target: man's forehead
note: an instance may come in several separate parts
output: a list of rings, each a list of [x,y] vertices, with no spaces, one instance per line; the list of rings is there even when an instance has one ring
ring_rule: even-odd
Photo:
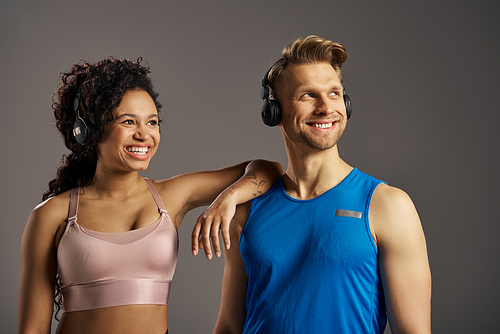
[[[283,82],[284,86],[289,86],[288,88],[294,90],[298,89],[302,87],[323,85],[336,86],[341,86],[341,80],[339,75],[331,65],[327,63],[312,63],[310,64],[304,64],[294,65],[288,68],[285,73]]]
[[[298,75],[304,76],[310,73],[316,73],[320,72],[325,74],[329,74],[338,78],[338,74],[332,65],[326,62],[315,62],[313,63],[309,63],[295,64],[288,66],[285,70],[285,75],[288,74],[293,76]]]

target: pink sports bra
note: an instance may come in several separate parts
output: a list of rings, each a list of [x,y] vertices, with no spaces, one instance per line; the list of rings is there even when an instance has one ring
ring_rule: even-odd
[[[162,200],[151,180],[144,178],[159,209],[160,217],[155,223],[138,229],[119,233],[107,233],[85,229],[77,223],[77,214],[80,188],[72,188],[67,226],[57,249],[58,272],[62,280],[63,313],[124,305],[141,304],[150,304],[167,305],[169,296],[171,281],[174,274],[178,252],[178,234],[164,206]]]

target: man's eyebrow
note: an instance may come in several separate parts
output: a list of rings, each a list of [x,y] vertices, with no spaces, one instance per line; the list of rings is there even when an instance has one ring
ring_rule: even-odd
[[[317,90],[319,88],[309,85],[301,85],[292,90],[293,95],[294,94],[297,94],[305,92]],[[334,83],[331,86],[330,84],[330,89],[335,90],[342,90],[343,88],[344,87],[340,84]]]
[[[292,91],[293,94],[297,94],[312,90],[312,87],[308,86],[299,86],[295,88]]]

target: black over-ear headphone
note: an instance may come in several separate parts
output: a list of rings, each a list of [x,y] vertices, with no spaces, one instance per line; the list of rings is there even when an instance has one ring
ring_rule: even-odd
[[[270,90],[268,82],[268,76],[271,69],[274,65],[266,72],[264,79],[263,77],[262,84],[261,97],[264,101],[261,110],[261,116],[264,123],[269,126],[275,126],[279,124],[281,119],[281,109],[279,101],[274,99],[270,99]],[[348,119],[350,118],[352,111],[352,106],[351,101],[349,97],[345,92],[345,88],[342,80],[343,92],[343,98],[346,110],[346,114]]]
[[[77,90],[77,94],[74,101],[73,108],[76,114],[76,119],[73,126],[73,134],[77,142],[82,145],[87,145],[90,140],[91,135],[91,131],[89,127],[85,124],[84,120],[80,117],[79,113],[79,109],[81,96],[81,86],[79,86]]]

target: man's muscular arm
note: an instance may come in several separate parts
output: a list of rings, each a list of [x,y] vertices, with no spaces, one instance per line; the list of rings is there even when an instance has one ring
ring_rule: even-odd
[[[409,196],[399,189],[385,185],[381,185],[375,190],[370,208],[370,221],[376,242],[379,250],[380,266],[384,288],[390,327],[393,334],[406,333],[431,333],[430,319],[431,301],[431,275],[428,260],[425,238],[417,212]]]
[[[238,242],[234,242],[232,247],[224,250],[225,265],[223,279],[220,309],[216,325],[213,334],[238,334],[242,333],[246,315],[246,297],[248,278],[240,252]],[[234,217],[229,228],[230,236],[233,240],[239,240],[240,234],[247,219],[250,206],[250,202],[238,206]]]

